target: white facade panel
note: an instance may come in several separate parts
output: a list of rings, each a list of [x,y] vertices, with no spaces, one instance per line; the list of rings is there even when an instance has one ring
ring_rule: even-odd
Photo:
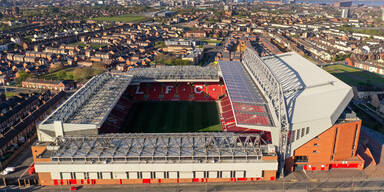
[[[98,179],[98,173],[96,172],[89,172],[89,179]]]
[[[180,172],[179,174],[180,178],[193,178],[193,172]]]
[[[230,178],[231,174],[230,176],[230,171],[222,171],[222,178]]]
[[[217,178],[217,171],[209,171],[208,174],[208,178]]]
[[[71,173],[69,172],[62,172],[61,176],[62,174],[62,179],[72,179]]]
[[[101,173],[102,175],[102,179],[111,179],[112,177],[111,176],[111,172],[103,172]]]
[[[61,173],[80,172],[89,172],[89,179],[97,179],[97,171],[102,174],[103,179],[111,178],[111,173],[115,174],[119,174],[123,172],[128,172],[129,179],[138,179],[138,172],[142,172],[142,178],[151,178],[151,172],[156,172],[156,178],[161,178],[164,176],[163,172],[168,172],[169,178],[178,178],[178,171],[180,178],[187,178],[185,177],[193,178],[193,171],[195,171],[195,178],[204,178],[204,171],[210,171],[209,175],[214,174],[213,178],[217,178],[217,171],[222,171],[223,177],[225,178],[230,176],[230,171],[236,171],[236,177],[244,177],[244,171],[247,171],[247,177],[261,177],[263,170],[277,170],[278,165],[277,161],[259,161],[261,162],[247,163],[202,163],[196,164],[192,163],[174,164],[69,164],[57,164],[37,163],[35,166],[37,172],[51,172],[53,175]]]
[[[76,172],[75,175],[76,179],[85,179],[85,173],[83,172]]]
[[[138,175],[137,172],[128,172],[128,175],[129,179],[138,179]]]
[[[145,179],[150,179],[151,177],[151,172],[142,172],[142,178]]]
[[[178,177],[178,176],[177,172],[171,171],[169,173],[169,178],[172,179],[177,179]]]
[[[244,178],[245,176],[245,171],[235,171],[235,177],[238,178]]]
[[[125,172],[113,172],[113,179],[127,179],[127,173]]]
[[[166,178],[164,176],[165,172],[155,172],[156,179],[157,178],[162,179]]]
[[[196,171],[195,173],[195,177],[198,178],[204,178],[204,172],[202,171]]]

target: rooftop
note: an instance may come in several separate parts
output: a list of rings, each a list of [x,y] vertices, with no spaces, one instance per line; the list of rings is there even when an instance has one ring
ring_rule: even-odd
[[[266,102],[256,85],[252,80],[249,75],[245,70],[243,66],[240,62],[234,61],[219,61],[220,70],[221,70],[226,88],[229,95],[236,122],[239,125],[273,126]]]
[[[107,72],[96,76],[91,79],[82,87],[77,91],[65,102],[50,115],[42,124],[51,124],[55,121],[62,121],[63,123],[82,124],[94,124],[100,126],[104,121],[113,107],[116,103],[131,81],[132,76],[117,74],[112,74]]]
[[[279,55],[263,57],[262,59],[269,67],[282,86],[287,109],[289,122],[292,123],[306,122],[326,118],[331,118],[331,122],[330,127],[336,121],[347,106],[353,95],[351,87],[317,66],[303,57],[294,52],[279,54]]]
[[[200,81],[204,80],[205,81],[219,81],[218,71],[217,67],[213,66],[199,67],[201,66],[161,66],[154,68],[133,68],[125,74],[134,75],[133,82],[145,82],[168,81],[191,81],[195,80]]]
[[[126,72],[127,75],[134,75],[133,82],[146,82],[177,81],[183,81],[187,82],[194,81],[219,81],[219,76],[218,71],[216,66],[209,66],[205,67],[186,65],[188,66],[161,66],[154,68],[153,67],[149,68],[145,67],[146,68],[133,68]]]
[[[106,161],[110,162],[117,161],[131,161],[135,162],[146,161],[190,161],[213,160],[217,161],[226,160],[234,161],[235,160],[261,160],[263,154],[275,155],[273,151],[268,151],[267,147],[258,134],[241,134],[220,132],[218,133],[169,133],[163,134],[159,133],[153,134],[149,133],[143,134],[106,134],[108,135],[57,138],[55,143],[52,143],[40,157],[43,158],[50,158],[54,161],[60,162],[63,161],[89,161],[93,162]]]

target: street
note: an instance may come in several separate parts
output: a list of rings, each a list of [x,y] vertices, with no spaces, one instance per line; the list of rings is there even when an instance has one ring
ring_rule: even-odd
[[[136,185],[106,185],[102,186],[98,185],[94,186],[80,186],[78,191],[90,191],[94,192],[101,191],[108,191],[121,192],[125,191],[138,192],[204,192],[208,191],[211,192],[220,192],[242,191],[246,192],[255,191],[384,191],[384,180],[366,180],[368,181],[351,179],[348,181],[336,181],[318,182],[314,181],[310,182],[287,182],[285,183],[281,181],[269,182],[256,182],[222,183],[187,184],[158,184]],[[36,186],[21,190],[22,191],[39,191],[43,192],[54,191],[68,191],[70,186],[50,187],[42,187]],[[2,191],[21,191],[19,189],[10,187]]]

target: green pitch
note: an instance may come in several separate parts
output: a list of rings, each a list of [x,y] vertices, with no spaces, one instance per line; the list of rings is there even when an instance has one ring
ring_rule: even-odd
[[[215,102],[200,102],[178,101],[164,101],[162,102],[140,102],[134,103],[122,127],[124,132],[139,133],[161,133],[184,132],[194,132],[217,131],[221,131],[221,126],[219,121],[218,110]]]

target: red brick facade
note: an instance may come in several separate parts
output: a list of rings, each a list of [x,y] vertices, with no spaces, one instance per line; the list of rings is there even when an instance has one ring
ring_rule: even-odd
[[[364,169],[364,160],[357,156],[356,152],[358,145],[361,125],[361,121],[352,121],[354,122],[338,123],[294,151],[294,155],[286,160],[285,168],[286,173],[294,171],[296,165],[296,169],[315,170],[328,170],[332,168],[351,168]],[[299,158],[306,157],[305,160]]]

